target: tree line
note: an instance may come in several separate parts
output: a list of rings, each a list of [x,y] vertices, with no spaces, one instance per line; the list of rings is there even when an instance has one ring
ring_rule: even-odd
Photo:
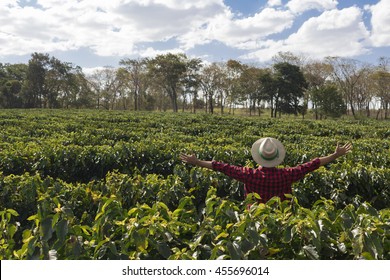
[[[250,115],[261,114],[265,108],[269,109],[271,117],[277,117],[283,114],[305,115],[310,107],[315,118],[338,117],[347,113],[357,117],[361,114],[369,116],[374,112],[376,118],[388,118],[390,99],[390,58],[380,57],[377,65],[371,65],[353,59],[338,57],[328,57],[322,60],[314,61],[287,52],[276,55],[269,67],[260,67],[233,60],[222,62],[207,63],[198,58],[190,58],[183,54],[162,54],[152,58],[122,59],[118,68],[108,67],[100,68],[91,73],[85,74],[82,68],[43,53],[33,53],[27,64],[0,64],[0,108],[91,108],[111,110],[119,109],[126,110],[171,110],[175,112],[187,110],[194,112],[200,110],[210,113],[216,112],[233,114],[237,108],[246,108]]]

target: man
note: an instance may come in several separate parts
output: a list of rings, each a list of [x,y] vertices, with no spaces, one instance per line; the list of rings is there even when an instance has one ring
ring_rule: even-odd
[[[266,137],[258,140],[252,145],[251,152],[253,158],[260,166],[257,168],[253,168],[237,166],[220,162],[214,160],[210,161],[199,160],[195,155],[190,155],[182,154],[180,157],[183,162],[197,166],[206,168],[221,172],[235,179],[244,183],[245,196],[250,193],[255,193],[259,194],[261,198],[261,202],[267,202],[271,197],[277,196],[284,200],[286,194],[291,194],[292,190],[292,183],[300,180],[308,173],[317,169],[321,166],[325,165],[346,154],[351,151],[352,147],[351,143],[347,143],[343,146],[337,145],[334,153],[327,156],[316,158],[306,163],[294,167],[276,168],[284,160],[285,154],[285,149],[281,142],[274,138]]]

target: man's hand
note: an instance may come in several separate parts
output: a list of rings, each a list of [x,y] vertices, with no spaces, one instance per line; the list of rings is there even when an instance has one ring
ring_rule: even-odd
[[[181,154],[180,157],[181,160],[185,163],[186,163],[194,165],[198,165],[196,164],[200,161],[199,160],[194,154],[190,155],[185,154]]]
[[[191,164],[197,166],[206,168],[211,169],[212,169],[212,161],[207,161],[199,160],[194,154],[190,155],[185,154],[181,154],[180,157],[181,160],[185,163]]]
[[[352,144],[349,142],[342,146],[339,145],[339,142],[337,145],[334,153],[330,155],[322,157],[320,157],[320,166],[326,165],[327,164],[344,155],[348,153],[352,150]]]
[[[335,153],[338,158],[339,157],[344,155],[348,153],[352,150],[352,144],[349,142],[344,145],[345,146],[340,146],[338,142],[335,150]]]

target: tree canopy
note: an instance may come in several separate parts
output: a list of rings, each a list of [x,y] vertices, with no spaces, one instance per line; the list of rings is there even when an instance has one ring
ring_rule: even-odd
[[[291,53],[281,53],[274,58],[274,64],[269,67],[261,67],[246,64],[236,60],[209,63],[197,58],[189,58],[184,54],[162,54],[152,58],[126,58],[120,61],[119,67],[104,67],[87,74],[83,72],[82,68],[44,53],[33,53],[27,64],[0,64],[0,108],[83,108],[135,110],[171,110],[178,113],[179,109],[192,111],[201,110],[213,114],[217,107],[222,115],[228,109],[231,114],[237,108],[246,108],[250,114],[261,113],[263,109],[270,108],[271,117],[277,117],[283,114],[306,114],[308,108],[313,109],[316,118],[323,117],[337,117],[345,113],[350,113],[355,117],[363,112],[369,116],[372,109],[376,109],[376,117],[388,118],[390,98],[389,81],[389,59],[384,57],[379,59],[379,65],[369,65],[352,59],[337,57],[329,57],[321,61],[311,61],[302,57],[298,57]]]

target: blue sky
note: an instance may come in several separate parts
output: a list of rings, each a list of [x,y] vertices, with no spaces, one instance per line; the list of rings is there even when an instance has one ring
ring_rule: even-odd
[[[91,68],[105,66],[117,66],[120,59],[125,58],[151,57],[164,53],[185,53],[190,57],[197,57],[209,62],[236,59],[246,63],[262,65],[272,62],[272,57],[279,52],[288,52],[311,59],[320,60],[328,56],[338,56],[351,58],[375,64],[381,56],[390,57],[390,0],[234,0],[95,0],[0,0],[0,63],[26,63],[33,52],[48,53],[64,61],[71,62],[84,68]]]

